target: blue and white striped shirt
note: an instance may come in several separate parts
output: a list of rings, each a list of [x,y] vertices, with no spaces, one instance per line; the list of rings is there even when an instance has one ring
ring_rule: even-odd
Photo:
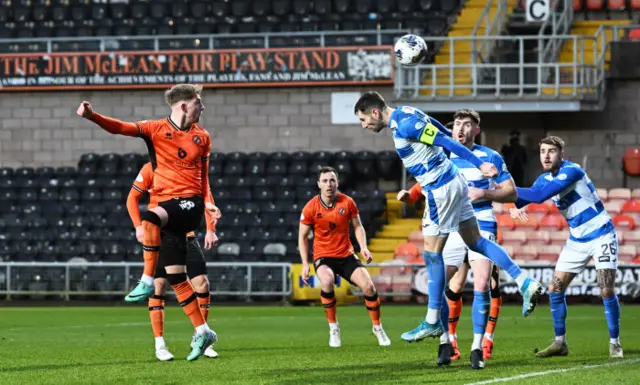
[[[615,230],[611,219],[597,193],[595,187],[589,178],[579,165],[565,160],[555,176],[549,172],[540,175],[531,188],[518,188],[518,200],[516,204],[519,208],[531,202],[541,203],[551,198],[569,224],[570,232],[570,239],[576,242],[589,242]]]
[[[434,144],[436,135],[441,135],[437,127],[439,122],[434,126],[435,120],[427,116],[424,112],[409,106],[399,106],[390,116],[389,127],[392,131],[396,150],[406,168],[422,187],[423,191],[429,191],[445,185],[455,178],[458,173],[457,169],[447,157],[442,148]]]
[[[474,145],[471,150],[481,161],[494,164],[498,171],[498,175],[494,178],[485,177],[476,166],[452,153],[451,160],[465,178],[468,185],[476,188],[488,190],[494,190],[496,185],[508,180],[512,178],[500,154],[489,148],[478,145]],[[497,222],[493,208],[492,201],[485,200],[472,203],[480,229],[497,235]]]

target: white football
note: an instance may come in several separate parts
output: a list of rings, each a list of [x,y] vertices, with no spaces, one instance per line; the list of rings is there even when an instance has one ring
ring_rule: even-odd
[[[405,66],[414,66],[423,62],[427,54],[427,47],[426,43],[422,37],[412,34],[408,34],[398,39],[394,46],[394,51],[398,61]]]

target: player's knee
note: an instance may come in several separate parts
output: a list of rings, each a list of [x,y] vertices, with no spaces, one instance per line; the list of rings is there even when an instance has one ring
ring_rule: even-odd
[[[376,291],[375,286],[372,281],[371,282],[370,280],[366,282],[361,289],[362,289],[364,296],[369,297],[371,297],[375,295]]]
[[[154,226],[161,227],[162,223],[161,219],[155,212],[151,211],[147,211],[141,214],[142,225],[145,229],[148,227]]]
[[[454,277],[449,283],[448,288],[452,293],[461,293],[464,285],[464,282],[462,282]]]
[[[166,293],[167,288],[168,284],[167,280],[164,278],[158,278],[154,279],[154,294],[157,296],[164,296]]]
[[[209,291],[209,282],[206,276],[204,275],[199,275],[201,276],[195,277],[191,280],[192,284],[193,285],[196,292],[203,293],[208,293]]]
[[[612,298],[615,294],[615,289],[611,287],[605,287],[601,288],[601,294],[602,298]]]

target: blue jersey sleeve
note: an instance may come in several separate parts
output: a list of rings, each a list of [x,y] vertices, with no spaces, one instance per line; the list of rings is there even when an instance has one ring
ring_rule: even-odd
[[[518,197],[517,206],[520,207],[519,203],[528,202],[521,206],[523,206],[529,203],[542,203],[564,190],[574,183],[581,179],[585,175],[584,171],[576,167],[566,167],[560,169],[558,173],[552,180],[545,184],[542,183],[541,179],[545,180],[541,176],[531,188],[525,188],[517,187]]]
[[[495,165],[498,171],[498,175],[495,177],[495,181],[499,184],[511,179],[511,175],[502,157],[496,152],[494,152],[491,162]]]
[[[440,146],[445,150],[455,154],[460,158],[468,161],[474,165],[474,166],[479,167],[483,162],[471,151],[466,147],[449,137],[444,135],[440,132],[437,132],[432,143],[434,145]]]

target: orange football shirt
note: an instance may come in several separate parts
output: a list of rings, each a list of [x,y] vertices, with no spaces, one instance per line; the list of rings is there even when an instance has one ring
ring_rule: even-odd
[[[320,258],[342,258],[354,254],[354,249],[349,237],[350,223],[359,213],[358,209],[353,199],[343,193],[338,193],[332,206],[328,206],[324,204],[319,195],[311,199],[305,206],[302,211],[300,223],[313,227],[314,236],[313,247],[313,260]]]

